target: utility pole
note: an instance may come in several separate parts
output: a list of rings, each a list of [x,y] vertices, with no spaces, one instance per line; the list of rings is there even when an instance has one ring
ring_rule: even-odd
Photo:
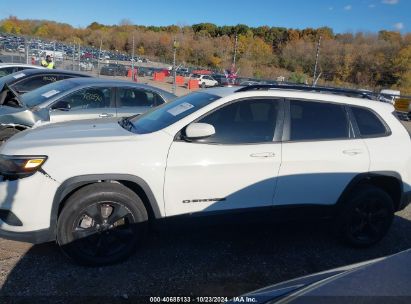
[[[29,47],[27,42],[27,38],[25,38],[25,50],[26,60],[26,64],[29,64]]]
[[[321,42],[322,36],[320,36],[318,41],[317,48],[315,64],[314,70],[313,81],[313,86],[317,85],[316,84],[318,79],[316,79],[317,75],[317,71],[319,56]]]
[[[135,77],[134,64],[135,57],[134,59],[135,45],[135,41],[134,36],[133,34],[132,41],[132,61],[131,65],[132,73],[131,72],[132,77],[132,81],[134,81]]]
[[[82,70],[81,69],[80,61],[81,57],[80,46],[80,41],[78,44],[78,71]]]
[[[234,54],[233,61],[233,69],[235,69],[236,63],[237,50],[238,44],[238,36],[236,33],[235,40]]]
[[[176,54],[178,46],[178,43],[174,37],[173,48],[173,80],[172,93],[175,94],[176,92]]]
[[[73,44],[72,62],[72,67],[71,67],[74,72],[75,55],[75,41]]]
[[[100,43],[99,54],[98,58],[97,63],[98,77],[100,77],[100,62],[101,58],[102,44],[102,39],[100,39]]]

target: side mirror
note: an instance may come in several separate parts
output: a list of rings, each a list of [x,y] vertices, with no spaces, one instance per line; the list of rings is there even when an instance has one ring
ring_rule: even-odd
[[[69,103],[65,101],[60,101],[58,102],[50,108],[53,110],[56,110],[67,111],[71,109],[71,107]]]
[[[205,138],[211,136],[215,134],[215,129],[213,125],[205,123],[191,123],[186,127],[185,132],[185,138],[188,139],[192,140]]]

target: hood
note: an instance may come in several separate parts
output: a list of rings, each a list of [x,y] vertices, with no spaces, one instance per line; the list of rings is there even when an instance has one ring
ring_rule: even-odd
[[[12,107],[5,105],[0,105],[0,116],[14,114],[20,112],[25,110],[19,107]],[[0,117],[0,124],[2,122]]]
[[[81,144],[86,144],[104,142],[116,142],[129,140],[134,134],[124,129],[118,124],[116,120],[105,121],[99,120],[86,120],[82,121],[72,121],[61,123],[41,125],[39,127],[21,132],[14,136],[3,145],[5,150],[23,149],[29,147],[54,146],[59,146]]]
[[[13,107],[2,105],[4,106],[0,106],[0,125],[5,125],[18,126],[29,127],[33,125],[36,120],[38,120],[38,116],[27,108]]]

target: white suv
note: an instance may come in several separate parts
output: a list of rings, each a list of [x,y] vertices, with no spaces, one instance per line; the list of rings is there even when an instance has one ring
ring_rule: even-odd
[[[193,75],[192,77],[197,80],[198,80],[199,84],[199,86],[203,88],[210,87],[218,86],[218,81],[209,75]]]
[[[248,217],[261,211],[265,218],[280,216],[333,218],[339,236],[354,246],[369,246],[379,241],[389,229],[395,212],[405,208],[411,200],[411,143],[409,134],[393,113],[393,105],[380,102],[304,90],[274,89],[270,86],[250,86],[242,88],[215,88],[193,93],[161,106],[143,115],[118,122],[96,121],[71,122],[44,126],[17,134],[0,147],[0,237],[37,243],[56,240],[66,253],[79,263],[99,265],[120,261],[130,255],[141,240],[149,222],[177,216],[218,215],[226,213]]]

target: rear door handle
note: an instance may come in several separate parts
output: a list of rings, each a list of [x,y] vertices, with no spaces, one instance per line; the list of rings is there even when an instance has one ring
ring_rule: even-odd
[[[275,153],[271,152],[262,152],[260,153],[256,153],[250,154],[250,157],[259,158],[264,158],[275,157]]]
[[[103,113],[98,116],[101,118],[105,118],[112,117],[115,115],[107,113]]]
[[[350,156],[354,156],[360,154],[364,153],[363,152],[362,150],[357,149],[354,149],[350,150],[343,150],[343,153]]]

